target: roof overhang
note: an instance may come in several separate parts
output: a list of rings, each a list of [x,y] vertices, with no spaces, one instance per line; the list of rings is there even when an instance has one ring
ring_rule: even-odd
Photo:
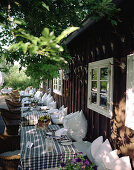
[[[76,38],[81,35],[81,34],[87,30],[96,23],[98,22],[95,20],[91,20],[88,16],[87,20],[86,18],[82,24],[81,28],[69,35],[65,41],[64,42],[65,45],[67,45]],[[120,4],[123,2],[128,0],[113,0],[113,3],[115,3],[117,7],[120,7]],[[102,19],[101,17],[99,21]]]

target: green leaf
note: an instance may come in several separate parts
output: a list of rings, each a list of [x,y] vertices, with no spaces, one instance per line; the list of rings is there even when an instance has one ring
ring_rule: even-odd
[[[21,46],[22,49],[24,54],[26,54],[28,47],[28,45],[31,43],[25,43],[24,45],[24,42]]]
[[[20,25],[25,25],[27,24],[23,21],[25,20],[17,19],[18,18],[14,19],[14,23]]]
[[[37,45],[37,43],[39,40],[39,38],[37,37],[31,37],[31,40],[34,45]]]
[[[48,37],[49,35],[49,29],[48,28],[44,28],[42,32],[42,34],[44,37]]]
[[[20,45],[19,43],[16,43],[12,45],[7,49],[11,52],[13,52],[18,50]]]
[[[79,27],[69,27],[63,31],[56,39],[57,44],[59,42],[68,35],[73,32],[79,29]]]
[[[42,6],[48,10],[49,12],[50,10],[49,11],[49,6],[47,6],[44,2],[42,2]]]
[[[113,20],[111,20],[111,24],[113,25],[117,25],[117,21]]]
[[[38,46],[32,45],[31,46],[29,49],[30,54],[32,55],[37,54]]]

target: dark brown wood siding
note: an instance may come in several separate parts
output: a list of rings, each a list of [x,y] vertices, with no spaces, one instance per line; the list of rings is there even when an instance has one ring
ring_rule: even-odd
[[[111,128],[113,131],[113,123],[110,122],[115,119],[115,115],[118,114],[119,109],[117,109],[124,96],[126,92],[126,69],[128,68],[123,69],[119,66],[122,61],[127,65],[126,60],[128,55],[134,52],[134,17],[132,7],[127,9],[126,11],[125,4],[122,8],[121,18],[121,22],[117,26],[113,26],[109,23],[104,20],[97,22],[82,33],[68,44],[68,48],[72,57],[72,62],[70,66],[71,73],[69,75],[69,80],[63,80],[63,93],[61,97],[53,93],[55,99],[57,102],[59,107],[63,104],[68,107],[68,113],[74,112],[78,110],[83,110],[84,113],[88,121],[88,128],[87,139],[92,142],[96,138],[101,135],[105,138],[104,139],[108,138],[113,145],[113,149],[115,146],[111,137]],[[113,99],[113,118],[112,120],[87,108],[88,81],[88,63],[91,62],[100,60],[112,57],[114,58],[114,76]],[[123,128],[126,125],[122,124]],[[118,135],[116,134],[116,140]],[[131,138],[134,138],[131,134]],[[116,114],[114,113],[116,109]]]

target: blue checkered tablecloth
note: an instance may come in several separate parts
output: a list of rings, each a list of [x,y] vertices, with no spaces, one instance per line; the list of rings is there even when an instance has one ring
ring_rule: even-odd
[[[73,145],[69,145],[65,146],[63,145],[55,139],[53,139],[54,147],[53,145],[53,150],[50,152],[46,152],[46,148],[45,141],[46,135],[45,131],[40,129],[36,129],[35,126],[24,126],[26,127],[21,127],[21,153],[20,164],[19,169],[26,170],[41,170],[45,169],[50,168],[60,167],[61,155],[64,159],[65,162],[68,158],[73,158],[75,153],[77,152],[77,151]],[[60,127],[57,125],[49,125],[50,132],[52,130],[58,130]],[[33,143],[33,145],[31,148],[27,148],[26,145],[28,141]]]

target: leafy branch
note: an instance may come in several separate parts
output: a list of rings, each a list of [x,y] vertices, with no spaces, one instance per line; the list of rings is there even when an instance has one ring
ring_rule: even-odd
[[[110,21],[112,25],[117,25],[117,23],[119,20],[117,16],[118,16],[117,13],[122,9],[117,8],[115,4],[111,1],[113,0],[90,0],[88,4],[88,9],[89,17],[92,19],[94,19],[98,21],[100,18],[104,17],[109,21]]]
[[[34,76],[35,78],[42,79],[51,79],[56,76],[58,75],[58,70],[67,65],[68,65],[69,56],[68,56],[64,52],[64,56],[63,53],[64,49],[62,45],[60,44],[63,39],[69,34],[78,29],[78,27],[70,27],[65,30],[57,37],[55,35],[53,31],[51,33],[48,28],[44,28],[42,32],[40,37],[33,36],[22,29],[17,30],[15,36],[17,37],[21,37],[21,41],[10,46],[9,51],[9,52],[13,53],[18,52],[23,52],[23,60],[21,57],[20,62],[20,64],[26,66],[27,68],[26,73],[30,76]],[[38,73],[36,75],[36,73],[38,69]]]

